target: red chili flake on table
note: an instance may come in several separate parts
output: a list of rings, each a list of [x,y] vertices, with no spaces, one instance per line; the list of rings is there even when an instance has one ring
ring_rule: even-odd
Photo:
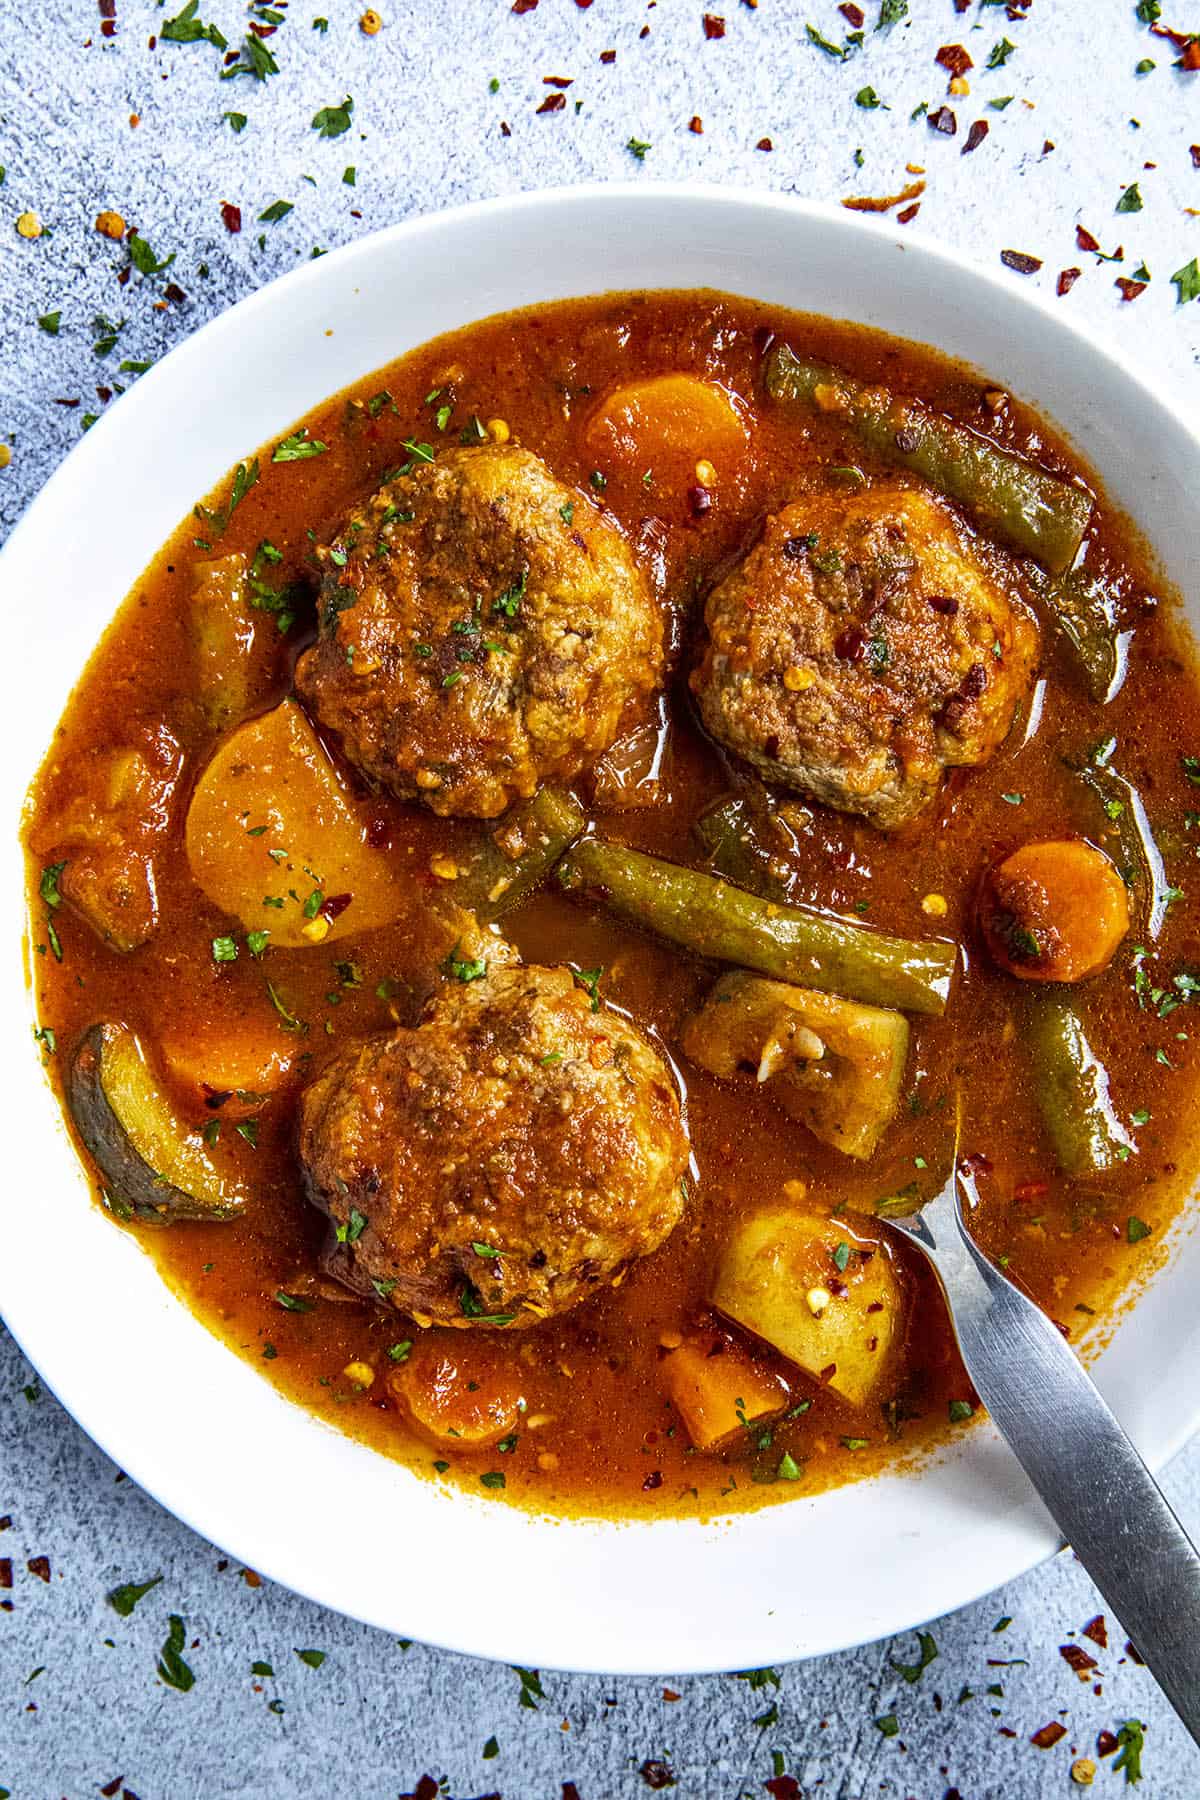
[[[577,7],[581,10],[587,10],[592,4],[594,0],[576,0]]]
[[[677,1692],[667,1687],[663,1687],[661,1696],[663,1701],[667,1703],[677,1702],[681,1699],[681,1695]]]
[[[1193,37],[1185,49],[1175,66],[1187,72],[1195,72],[1200,70],[1200,38]]]
[[[706,13],[703,17],[703,25],[705,40],[717,40],[724,37],[726,28],[725,20],[722,16]]]
[[[106,1800],[112,1800],[120,1792],[124,1777],[120,1776],[102,1786],[99,1791]]]
[[[772,1796],[772,1800],[804,1800],[803,1794],[795,1777],[787,1774],[769,1778],[764,1783],[767,1792]]]
[[[1107,1648],[1108,1642],[1106,1623],[1104,1615],[1096,1615],[1081,1628],[1082,1634],[1102,1648]]]
[[[956,44],[942,46],[936,53],[935,62],[945,68],[952,77],[960,77],[974,66],[972,59],[963,46]]]
[[[1040,1749],[1050,1749],[1066,1735],[1066,1727],[1057,1721],[1050,1721],[1031,1735],[1030,1742]]]
[[[1118,1739],[1116,1735],[1107,1730],[1102,1730],[1098,1733],[1096,1743],[1097,1753],[1101,1758],[1111,1755],[1118,1747]]]
[[[536,10],[540,0],[513,0],[511,8],[512,13],[519,16]]]
[[[972,123],[961,152],[964,155],[973,151],[982,143],[989,133],[989,126],[986,120],[979,119]]]
[[[901,224],[906,224],[916,217],[920,210],[920,202],[915,202],[901,210],[897,215],[897,222]]]
[[[115,20],[111,19],[104,19],[101,23],[101,35],[109,40],[116,36],[117,26]]]
[[[1037,272],[1042,266],[1042,260],[1018,251],[1006,249],[1001,252],[1001,260],[1004,265],[1016,272],[1027,275]]]
[[[930,129],[943,135],[954,136],[957,131],[957,121],[956,116],[952,109],[944,105],[928,115],[927,122]]]
[[[954,0],[955,12],[959,14],[966,13],[970,9],[971,0]]]
[[[98,8],[100,19],[113,20],[116,16],[116,0],[98,0]]]
[[[1123,302],[1130,302],[1136,299],[1146,288],[1147,282],[1121,277],[1115,278],[1115,284],[1121,292]]]
[[[561,89],[569,88],[573,83],[573,78],[569,78],[554,76],[548,76],[543,78],[543,85]]]
[[[1194,168],[1200,169],[1200,144],[1196,144],[1189,147],[1189,151]]]
[[[185,302],[187,297],[185,291],[173,282],[168,282],[164,289],[166,299],[177,305]]]
[[[853,29],[861,29],[865,23],[865,15],[862,9],[851,0],[843,0],[838,9],[839,13],[846,19]]]
[[[641,1766],[639,1772],[647,1787],[656,1791],[676,1786],[676,1778],[670,1766],[664,1761],[647,1759]]]
[[[507,138],[511,137],[511,129],[506,121],[501,121],[500,128],[501,135]]]
[[[400,1800],[438,1800],[439,1789],[438,1784],[429,1774],[423,1774],[417,1782],[411,1794],[402,1796]],[[532,4],[536,6],[538,0],[532,0]]]
[[[241,233],[241,209],[232,203],[221,202],[221,215],[227,231],[232,234]]]
[[[1144,1659],[1130,1640],[1127,1640],[1124,1647],[1126,1653],[1131,1660],[1139,1666],[1145,1666]]]
[[[693,115],[689,122],[688,130],[696,135],[703,135],[703,123],[700,115]]]
[[[31,1557],[27,1563],[28,1571],[46,1583],[50,1583],[51,1571],[49,1559],[44,1555]]]
[[[11,1589],[13,1584],[12,1577],[12,1561],[8,1558],[0,1559],[0,1589]]]
[[[564,1781],[562,1785],[561,1800],[581,1800],[580,1794],[576,1785],[573,1781]]]
[[[1059,1647],[1059,1654],[1063,1659],[1081,1679],[1086,1679],[1092,1670],[1097,1667],[1097,1660],[1075,1644],[1067,1644]]]
[[[773,149],[773,143],[770,137],[764,137],[756,142],[756,149],[763,152],[771,152]]]
[[[1081,250],[1089,252],[1099,252],[1100,248],[1099,240],[1084,227],[1077,224],[1075,233],[1077,246]]]
[[[602,64],[610,65],[616,62],[617,53],[615,49],[609,49],[600,53],[599,59]]]
[[[566,104],[566,99],[564,93],[556,91],[546,96],[541,105],[535,109],[537,114],[545,114],[557,112],[563,110]]]

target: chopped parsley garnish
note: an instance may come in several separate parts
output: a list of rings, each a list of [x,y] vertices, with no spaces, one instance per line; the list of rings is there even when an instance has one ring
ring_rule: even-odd
[[[447,957],[443,966],[450,976],[465,984],[478,980],[486,976],[488,965],[486,959],[468,959],[459,957],[457,944]]]
[[[1128,1243],[1133,1244],[1143,1240],[1151,1234],[1151,1227],[1137,1216],[1132,1215],[1128,1218],[1126,1234]]]
[[[42,870],[39,883],[39,894],[42,901],[51,908],[56,908],[61,904],[62,898],[58,884],[60,875],[67,865],[66,859],[57,863],[45,866]]]
[[[918,1630],[919,1660],[914,1664],[901,1664],[889,1658],[890,1665],[910,1686],[919,1681],[924,1671],[939,1654],[935,1639],[930,1633]]]
[[[572,967],[572,972],[575,982],[590,995],[592,1013],[598,1012],[600,1008],[599,983],[605,972],[603,966],[590,970],[582,970]]]
[[[353,1244],[357,1242],[369,1224],[369,1219],[355,1208],[350,1207],[347,1223],[336,1226],[336,1242]]]
[[[487,1471],[480,1475],[481,1485],[489,1489],[503,1489],[506,1485],[506,1477],[502,1471]]]
[[[245,128],[248,122],[247,115],[234,111],[227,111],[221,116],[228,121],[231,129],[236,134],[240,134]]]
[[[477,1256],[488,1259],[499,1259],[502,1253],[491,1245],[481,1242],[472,1242],[472,1249]]]
[[[851,1253],[849,1244],[844,1241],[839,1241],[832,1253],[832,1259],[839,1273],[844,1273],[848,1265]]]
[[[1177,288],[1177,304],[1184,304],[1200,297],[1200,261],[1195,257],[1173,274],[1169,279]]]
[[[42,331],[51,336],[58,336],[62,313],[60,309],[37,317],[37,324]]]
[[[236,941],[232,936],[220,936],[212,940],[212,956],[215,963],[230,963],[237,960],[238,952]]]
[[[993,47],[989,55],[986,66],[989,70],[1000,67],[1007,63],[1007,62],[1016,49],[1016,45],[1003,36]]]
[[[235,1123],[235,1131],[255,1150],[258,1146],[258,1123],[257,1119],[252,1118]]]
[[[171,253],[164,259],[159,259],[145,238],[135,232],[127,239],[132,265],[144,278],[164,272],[175,260],[175,254]]]
[[[290,1011],[271,982],[267,980],[265,984],[268,996],[284,1029],[301,1034],[308,1033],[308,1024]]]
[[[302,913],[306,920],[312,920],[318,915],[324,903],[325,897],[322,889],[318,888],[312,891],[303,904]]]
[[[203,23],[196,17],[200,0],[189,0],[177,16],[164,22],[158,29],[158,36],[164,41],[184,44],[205,41],[220,51],[228,49],[227,40],[216,25]]]
[[[234,474],[230,495],[224,506],[214,510],[200,505],[195,508],[196,516],[202,520],[214,540],[222,536],[228,527],[235,512],[246,496],[259,480],[260,466],[256,456],[248,462],[239,462]]]
[[[403,447],[413,461],[421,463],[432,463],[435,457],[435,453],[432,446],[426,443],[416,441],[411,438],[406,438],[403,443]]]
[[[1116,213],[1134,213],[1143,210],[1143,201],[1136,181],[1122,192],[1115,208]]]
[[[968,1401],[956,1399],[948,1402],[948,1417],[950,1422],[955,1423],[964,1422],[974,1416],[974,1408]]]
[[[572,524],[574,516],[574,501],[567,501],[559,508],[560,516],[565,524],[569,526]]]
[[[519,613],[521,602],[525,594],[529,572],[526,566],[522,571],[517,581],[513,582],[504,592],[493,601],[492,609],[494,613],[501,613],[508,621],[513,621]]]
[[[354,105],[353,99],[347,96],[340,105],[321,108],[314,116],[311,122],[320,137],[333,139],[342,135],[350,129]]]
[[[411,1353],[413,1346],[413,1340],[404,1340],[390,1346],[387,1351],[388,1358],[395,1363],[401,1363],[407,1360]]]
[[[267,946],[270,934],[268,930],[253,930],[247,933],[246,941],[247,947],[251,955],[256,958],[261,957]]]
[[[537,1701],[546,1698],[538,1671],[511,1664],[520,1681],[519,1703],[521,1707],[530,1710],[538,1710]]]
[[[594,469],[589,476],[589,483],[596,491],[601,493],[606,490],[608,483],[607,477],[602,471]]]
[[[639,140],[632,136],[627,142],[626,147],[639,162],[644,161],[647,153],[652,148],[652,144],[648,141]]]
[[[141,1599],[164,1580],[161,1573],[142,1584],[126,1583],[111,1590],[106,1597],[108,1603],[121,1618],[129,1617]]]
[[[895,1713],[890,1713],[877,1717],[873,1722],[884,1737],[896,1736],[899,1731],[899,1723]]]
[[[221,79],[225,80],[247,75],[260,82],[266,81],[270,76],[278,74],[278,65],[266,43],[254,35],[247,35],[243,42],[237,61],[222,71]]]
[[[56,961],[60,963],[63,961],[63,951],[61,941],[52,917],[48,916],[45,923],[47,938],[51,951]]]
[[[319,440],[309,439],[306,426],[279,442],[272,455],[272,462],[278,464],[305,460],[324,454],[328,446]]]
[[[855,94],[855,104],[865,110],[876,110],[882,105],[875,89],[866,85]]]
[[[318,1649],[309,1648],[305,1649],[296,1649],[295,1653],[298,1659],[307,1666],[314,1669],[320,1668],[326,1659],[326,1653]]]
[[[315,1303],[306,1297],[294,1295],[281,1290],[276,1290],[274,1297],[278,1305],[287,1311],[295,1313],[306,1313],[314,1310]]]
[[[1128,1719],[1121,1727],[1117,1734],[1117,1742],[1120,1754],[1116,1757],[1112,1765],[1113,1772],[1120,1770],[1124,1773],[1127,1786],[1140,1782],[1142,1775],[1141,1758],[1144,1747],[1145,1724],[1137,1719]]]
[[[195,1675],[182,1656],[186,1638],[184,1623],[179,1615],[172,1614],[169,1618],[169,1633],[161,1651],[157,1669],[158,1676],[165,1683],[181,1692],[188,1692],[194,1685]]]
[[[516,1315],[511,1313],[488,1315],[484,1313],[482,1301],[478,1291],[473,1284],[465,1282],[459,1293],[459,1304],[463,1315],[485,1326],[500,1326],[510,1324]]]

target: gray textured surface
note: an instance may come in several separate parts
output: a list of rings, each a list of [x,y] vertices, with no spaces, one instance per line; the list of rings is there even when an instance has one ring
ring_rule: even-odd
[[[1063,304],[1177,391],[1199,397],[1200,305],[1177,307],[1168,276],[1200,251],[1200,177],[1187,148],[1200,134],[1200,77],[1174,73],[1172,47],[1137,24],[1132,0],[1036,0],[1024,23],[975,2],[961,18],[949,0],[912,0],[912,24],[876,35],[844,66],[805,41],[806,19],[841,44],[848,28],[830,0],[709,0],[727,21],[724,39],[705,41],[700,0],[546,0],[522,18],[503,0],[385,0],[382,34],[360,35],[357,3],[303,0],[271,40],[281,72],[269,82],[219,81],[220,56],[209,44],[148,47],[152,30],[177,8],[119,0],[116,38],[104,42],[92,0],[0,0],[0,337],[0,437],[14,452],[0,479],[0,526],[6,529],[76,439],[99,384],[136,379],[116,363],[160,357],[207,317],[321,247],[446,203],[582,178],[706,178],[827,198],[895,192],[910,161],[927,167],[929,189],[912,226],[995,263],[1003,247],[1044,258],[1033,284],[1052,290],[1059,268],[1085,271]],[[1058,1651],[1099,1608],[1089,1582],[1069,1557],[933,1628],[940,1657],[911,1687],[888,1664],[911,1657],[912,1643],[884,1645],[782,1671],[779,1689],[721,1677],[637,1682],[543,1675],[546,1699],[524,1710],[512,1671],[389,1640],[244,1576],[124,1480],[39,1387],[11,1342],[0,1341],[0,1557],[13,1560],[12,1610],[0,1614],[0,1787],[19,1800],[80,1800],[120,1777],[140,1800],[337,1793],[389,1800],[431,1773],[452,1795],[558,1800],[566,1780],[587,1800],[646,1794],[642,1761],[665,1757],[689,1800],[764,1796],[776,1750],[803,1795],[981,1800],[1071,1794],[1070,1762],[1131,1714],[1148,1722],[1143,1794],[1189,1800],[1200,1790],[1197,1760],[1144,1672],[1124,1658],[1117,1628],[1091,1685],[1077,1683]],[[160,306],[164,277],[116,283],[129,254],[92,230],[103,206],[137,224],[187,298]],[[908,115],[946,95],[934,53],[942,43],[964,43],[977,63],[952,142]],[[171,1612],[184,1618],[195,1687],[183,1694],[161,1684],[155,1668]],[[1200,1524],[1200,1455],[1195,1445],[1174,1467],[1168,1485],[1185,1516]],[[352,132],[321,142],[308,121],[348,93],[356,100]],[[162,1573],[163,1580],[125,1620],[104,1603],[108,1588]],[[247,17],[241,0],[202,0],[199,13],[237,43]],[[546,74],[574,77],[563,111],[537,117]],[[1076,250],[1077,222],[1126,259],[1119,269]],[[95,314],[127,321],[110,356],[93,355]],[[1154,279],[1132,305],[1112,285],[1144,259]],[[1030,1746],[1029,1733],[1061,1714],[1068,1734],[1047,1753]],[[973,156],[960,155],[968,122],[982,117],[992,131]],[[28,207],[52,229],[33,243],[12,229]],[[1177,0],[1164,22],[1200,28],[1197,0]],[[1005,34],[1018,48],[1004,67],[984,72],[990,47]],[[1115,202],[1136,178],[1145,208],[1117,216]],[[1095,1792],[1125,1788],[1110,1759],[1099,1764]],[[255,223],[276,197],[295,202],[282,223]],[[856,108],[854,94],[869,84],[892,110]],[[242,235],[224,231],[220,202],[241,206]],[[894,1708],[901,1730],[885,1739],[873,1722]],[[221,119],[226,108],[249,115],[239,136]],[[640,164],[624,146],[631,136],[652,144]],[[317,1669],[296,1658],[307,1647],[328,1653]],[[56,338],[35,322],[61,308]],[[47,1555],[48,1583],[25,1566]]]

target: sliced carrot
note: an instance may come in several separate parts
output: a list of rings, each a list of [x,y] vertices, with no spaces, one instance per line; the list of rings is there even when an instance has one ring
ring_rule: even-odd
[[[1023,846],[990,871],[984,882],[978,909],[979,924],[992,957],[1000,967],[1019,979],[1052,982],[1076,982],[1098,973],[1108,965],[1130,926],[1127,890],[1115,867],[1101,851],[1083,839],[1039,840]]]
[[[785,1411],[791,1396],[782,1380],[730,1339],[712,1334],[687,1340],[665,1358],[660,1368],[661,1384],[681,1416],[696,1449],[703,1451],[721,1450],[731,1444],[745,1443],[747,1427]]]
[[[390,1387],[420,1431],[437,1445],[460,1450],[482,1449],[494,1445],[514,1430],[521,1416],[523,1388],[516,1360],[509,1350],[472,1334],[469,1340],[433,1329],[418,1336],[389,1378]]]

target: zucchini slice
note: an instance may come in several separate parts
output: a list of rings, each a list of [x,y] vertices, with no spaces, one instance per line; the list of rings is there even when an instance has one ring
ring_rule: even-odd
[[[183,1125],[157,1086],[134,1033],[123,1025],[100,1023],[89,1028],[74,1055],[67,1084],[67,1100],[71,1118],[105,1181],[109,1208],[122,1217],[128,1208],[139,1219],[162,1223],[185,1219],[219,1221],[237,1216],[247,1199],[224,1179],[207,1154],[199,1133]]]

